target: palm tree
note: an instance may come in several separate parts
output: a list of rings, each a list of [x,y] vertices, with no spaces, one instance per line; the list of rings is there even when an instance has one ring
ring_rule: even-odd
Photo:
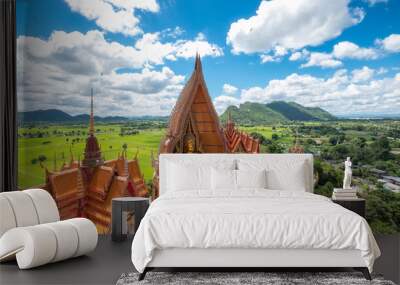
[[[128,147],[127,143],[125,143],[122,145],[123,151],[123,153],[126,157],[127,153],[127,149]]]

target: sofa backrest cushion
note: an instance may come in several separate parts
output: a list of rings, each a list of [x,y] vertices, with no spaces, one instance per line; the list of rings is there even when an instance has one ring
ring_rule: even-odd
[[[4,192],[0,193],[0,237],[7,231],[12,228],[17,227],[33,226],[34,225],[51,222],[55,222],[60,220],[59,213],[55,202],[51,196],[47,191],[40,189],[29,189],[31,190],[20,191]]]

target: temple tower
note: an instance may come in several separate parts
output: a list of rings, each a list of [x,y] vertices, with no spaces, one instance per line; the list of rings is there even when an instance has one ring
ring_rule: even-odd
[[[82,162],[82,166],[84,167],[91,168],[99,166],[104,164],[97,138],[95,136],[94,122],[93,99],[93,89],[91,89],[91,109],[90,114],[89,131],[89,135],[86,141],[85,151],[84,154],[84,158]]]
[[[170,118],[166,136],[162,141],[160,145],[160,153],[218,153],[226,151],[225,141],[220,127],[219,118],[217,113],[210,98],[203,74],[200,57],[197,53],[193,73],[183,89],[172,111]]]

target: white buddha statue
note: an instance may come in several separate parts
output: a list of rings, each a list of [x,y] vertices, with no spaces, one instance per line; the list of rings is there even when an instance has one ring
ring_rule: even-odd
[[[344,164],[345,164],[344,178],[343,183],[343,189],[351,189],[352,171],[352,163],[349,156],[347,158]]]

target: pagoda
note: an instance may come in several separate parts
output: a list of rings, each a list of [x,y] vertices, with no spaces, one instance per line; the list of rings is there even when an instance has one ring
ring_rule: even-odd
[[[91,95],[89,134],[86,142],[83,161],[75,160],[71,151],[71,158],[69,163],[64,163],[60,170],[54,169],[52,172],[45,167],[46,183],[43,188],[50,192],[55,200],[60,213],[61,220],[76,217],[87,217],[95,223],[97,228],[100,233],[108,233],[111,219],[111,206],[112,198],[127,196],[139,196],[143,197],[148,195],[148,190],[143,175],[140,170],[137,151],[133,159],[128,159],[126,151],[120,153],[116,159],[104,161],[95,133],[93,103],[93,89]]]
[[[159,153],[233,153],[237,152],[254,153],[259,153],[259,141],[253,138],[247,134],[238,130],[231,117],[225,126],[225,129],[221,126],[218,115],[215,109],[208,91],[203,74],[202,66],[200,56],[196,54],[194,69],[190,78],[187,82],[180,94],[170,116],[167,131],[159,146]],[[152,155],[152,165],[154,169],[153,182],[153,192],[154,198],[158,197],[158,188],[159,182],[158,171],[158,159]]]
[[[104,162],[101,156],[101,151],[98,142],[97,138],[95,136],[94,123],[93,100],[93,89],[91,89],[91,108],[90,115],[89,132],[89,136],[86,141],[85,151],[84,154],[84,158],[82,162],[82,166],[88,168],[93,168],[98,166],[103,165]]]

